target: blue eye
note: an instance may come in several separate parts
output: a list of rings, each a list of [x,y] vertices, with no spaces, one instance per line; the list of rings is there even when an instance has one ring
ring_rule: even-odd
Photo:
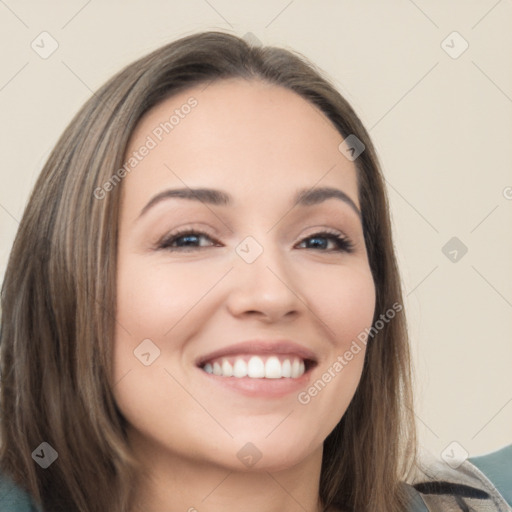
[[[323,240],[329,240],[334,242],[336,248],[329,251],[323,251],[326,252],[343,252],[352,253],[354,250],[354,245],[349,239],[344,236],[337,233],[329,232],[325,231],[323,232],[317,233],[304,239],[302,243],[305,241],[310,240],[316,241]],[[320,246],[321,248],[325,248],[327,244],[322,242],[319,244],[317,243],[312,245]]]
[[[213,240],[207,233],[193,230],[184,230],[172,234],[165,238],[159,243],[157,248],[173,252],[177,251],[184,252],[189,252],[198,249],[215,246],[215,243],[207,245],[200,245],[200,240],[203,239]],[[352,253],[354,250],[354,245],[347,237],[335,232],[323,231],[305,238],[299,243],[302,244],[308,241],[314,241],[311,247],[304,247],[307,249],[321,249],[321,252],[341,252]],[[327,249],[328,243],[323,242],[322,240],[330,241],[334,243],[335,248]]]
[[[185,250],[185,252],[203,247],[205,246],[196,246],[195,243],[203,237],[212,240],[210,236],[204,232],[189,230],[184,230],[175,233],[166,238],[159,244],[158,248],[172,251],[181,250]],[[185,245],[179,245],[182,240]],[[177,242],[178,246],[175,245]]]

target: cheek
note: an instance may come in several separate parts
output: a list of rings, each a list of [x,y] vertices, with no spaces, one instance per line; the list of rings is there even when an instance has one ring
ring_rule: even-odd
[[[144,337],[162,339],[167,332],[176,325],[213,285],[218,278],[218,273],[211,270],[197,274],[194,265],[160,265],[156,266],[144,265],[135,259],[120,265],[119,272],[117,307],[117,317],[120,324],[126,326],[127,330],[138,336],[142,333]]]
[[[370,269],[363,267],[359,269],[342,269],[339,275],[326,274],[323,278],[317,279],[315,283],[316,292],[315,309],[334,339],[337,347],[341,349],[348,344],[367,328],[371,326],[374,314],[376,297],[374,284]]]
[[[113,346],[113,381],[114,385],[122,380],[122,384],[116,387],[119,403],[129,409],[141,398],[143,391],[151,394],[156,401],[154,390],[169,387],[169,376],[164,369],[180,362],[180,354],[188,339],[206,315],[201,314],[206,303],[205,296],[225,271],[221,268],[212,268],[201,263],[184,265],[174,264],[155,264],[138,257],[119,258],[117,280],[117,300],[115,334]],[[143,354],[150,352],[149,357],[150,365],[145,366]],[[127,391],[129,384],[137,382],[136,389]],[[163,396],[162,401],[168,400],[169,396]]]
[[[323,274],[315,279],[314,298],[313,296],[314,311],[323,324],[326,340],[330,340],[330,348],[326,357],[317,369],[316,378],[296,397],[311,417],[321,417],[323,421],[323,430],[317,434],[325,437],[336,425],[347,409],[359,384],[364,363],[366,345],[361,340],[372,325],[375,309],[376,293],[372,275],[369,266],[362,262],[360,266],[342,268],[335,272]]]
[[[318,291],[325,290],[315,304],[323,313],[321,319],[328,326],[332,345],[327,357],[317,369],[316,376],[305,389],[298,394],[297,399],[306,424],[313,419],[321,418],[321,426],[316,430],[315,441],[320,444],[336,426],[345,413],[352,400],[360,381],[365,358],[366,346],[357,337],[371,327],[375,309],[375,289],[373,279],[369,271],[351,272],[339,279],[334,287],[332,276],[330,281],[320,281]]]

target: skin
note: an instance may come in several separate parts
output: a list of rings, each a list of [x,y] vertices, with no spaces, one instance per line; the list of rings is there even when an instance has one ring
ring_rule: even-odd
[[[310,375],[309,385],[318,379],[347,350],[360,332],[371,326],[375,305],[375,290],[368,261],[360,218],[347,203],[333,198],[315,206],[293,207],[292,199],[297,189],[330,186],[344,191],[359,208],[355,165],[337,149],[343,139],[326,117],[305,99],[284,88],[254,80],[229,79],[192,88],[162,102],[144,116],[132,136],[126,155],[141,147],[155,128],[193,95],[199,103],[124,179],[119,227],[116,336],[114,342],[114,392],[118,407],[129,423],[128,437],[142,467],[134,510],[209,512],[233,510],[233,504],[247,512],[321,511],[318,495],[323,442],[343,416],[360,381],[365,347],[307,404],[299,404],[296,391],[281,397],[250,397],[211,383],[194,362],[197,357],[234,343],[251,339],[285,337],[314,350],[319,362]],[[235,198],[232,206],[211,205],[184,199],[166,199],[139,215],[151,198],[167,188],[207,187],[225,190]],[[155,247],[161,238],[184,226],[208,232],[186,248],[182,238],[173,251]],[[250,265],[234,251],[246,236],[253,236],[264,252]],[[339,231],[355,245],[353,253],[334,251],[336,244],[328,238],[308,238],[325,229]],[[160,349],[160,356],[146,367],[133,352],[147,338]],[[250,441],[261,453],[260,461],[248,468],[236,455]]]

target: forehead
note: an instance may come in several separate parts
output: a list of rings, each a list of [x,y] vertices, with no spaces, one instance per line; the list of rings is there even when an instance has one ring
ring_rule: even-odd
[[[357,182],[355,165],[341,154],[338,148],[343,139],[329,120],[318,108],[297,94],[283,87],[256,80],[249,81],[236,78],[193,87],[168,98],[149,111],[138,124],[132,136],[125,155],[126,162],[136,153],[145,152],[125,181],[127,199],[146,197],[168,187],[210,187],[230,190],[235,199],[235,207],[250,203],[250,197],[264,197],[267,202],[283,200],[283,195],[301,188],[317,186],[333,186],[343,189],[358,206]],[[151,149],[139,151],[145,146]]]

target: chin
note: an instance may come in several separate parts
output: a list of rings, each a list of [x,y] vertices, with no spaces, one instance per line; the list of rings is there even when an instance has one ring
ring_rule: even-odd
[[[295,433],[289,432],[285,432],[271,440],[272,434],[266,439],[262,436],[252,438],[244,436],[236,436],[237,440],[245,438],[246,442],[236,441],[236,456],[235,460],[231,459],[230,464],[232,470],[251,472],[277,472],[286,470],[292,468],[312,456],[319,453],[321,458],[323,443],[317,440],[314,444],[312,439],[303,439]]]
[[[241,463],[238,459],[234,462],[232,458],[225,467],[231,471],[247,473],[276,473],[288,470],[298,465],[306,459],[307,459],[310,454],[302,453],[294,453],[294,448],[290,448],[289,452],[284,450],[280,453],[262,454],[261,458],[251,465],[251,464]]]

